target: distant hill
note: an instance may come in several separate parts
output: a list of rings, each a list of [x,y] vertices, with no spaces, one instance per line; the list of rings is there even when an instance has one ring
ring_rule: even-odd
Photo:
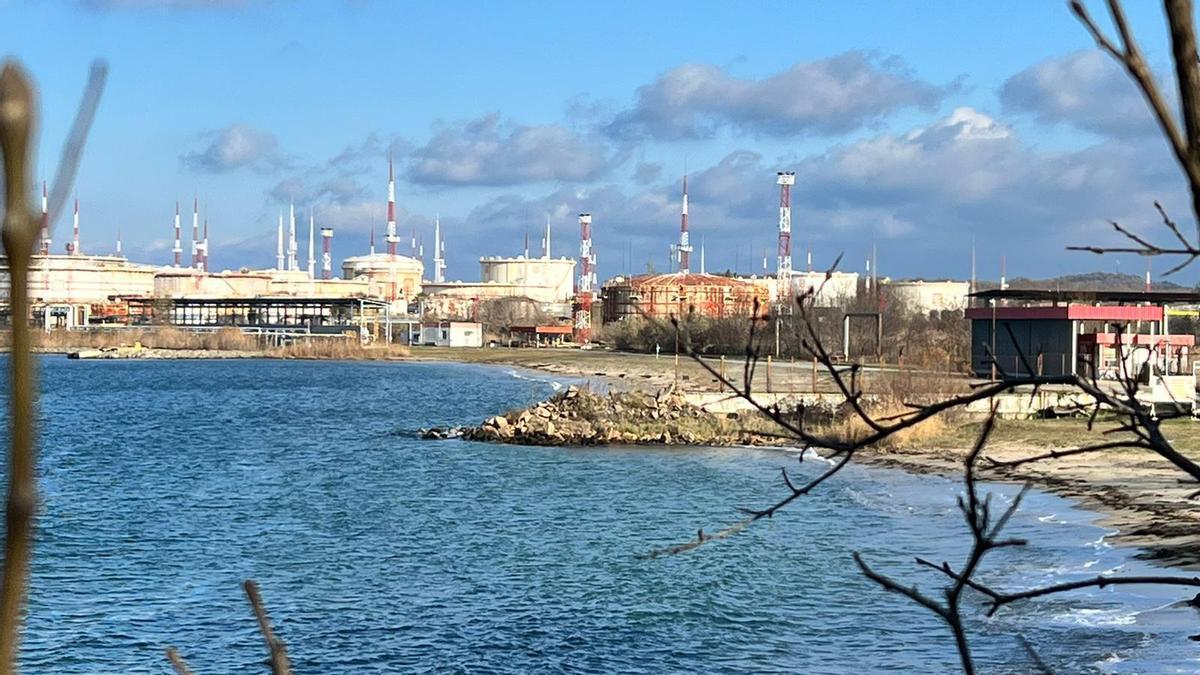
[[[1144,277],[1132,274],[1121,274],[1109,272],[1092,272],[1081,274],[1072,274],[1041,280],[1019,277],[1008,280],[1008,288],[1015,289],[1065,290],[1082,291],[1144,291]],[[1152,279],[1152,290],[1190,290],[1190,287],[1167,281]],[[981,281],[976,282],[979,290],[995,289],[999,284],[995,281]]]

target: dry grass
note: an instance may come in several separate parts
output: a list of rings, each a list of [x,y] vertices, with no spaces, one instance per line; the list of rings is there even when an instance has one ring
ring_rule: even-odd
[[[34,348],[46,351],[68,351],[84,349],[102,349],[139,346],[149,349],[188,351],[226,351],[252,353],[267,358],[321,359],[335,360],[379,360],[405,357],[409,355],[408,347],[400,345],[363,346],[352,331],[342,336],[317,337],[302,340],[280,347],[271,346],[264,336],[245,333],[236,328],[225,328],[215,331],[189,331],[173,327],[158,327],[139,329],[103,329],[84,331],[57,330],[47,333],[34,333]]]
[[[950,434],[955,426],[949,423],[942,415],[932,417],[910,427],[897,431],[875,445],[875,447],[898,448],[925,447],[937,442]],[[820,431],[844,441],[857,441],[871,434],[874,430],[870,427],[857,415],[847,413],[842,415]],[[899,419],[899,415],[912,412],[912,409],[897,405],[884,404],[871,407],[871,415],[878,421],[885,420],[889,422]]]
[[[71,349],[94,349],[118,347],[139,344],[147,348],[189,350],[262,351],[266,345],[259,336],[247,334],[236,328],[226,328],[211,332],[193,332],[171,327],[160,328],[74,331],[58,330],[34,334],[34,346],[46,350]]]
[[[355,336],[345,338],[323,338],[298,341],[283,347],[267,350],[266,356],[282,358],[337,360],[384,360],[409,356],[409,351],[406,346],[398,345],[363,346]]]

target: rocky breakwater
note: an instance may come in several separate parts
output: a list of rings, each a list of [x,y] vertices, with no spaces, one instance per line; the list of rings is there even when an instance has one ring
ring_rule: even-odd
[[[159,359],[163,360],[180,359],[222,359],[255,358],[266,356],[264,352],[254,351],[149,348],[138,345],[79,350],[68,352],[67,357],[71,359]]]
[[[421,436],[432,439],[459,437],[471,440],[530,445],[697,445],[712,446],[781,444],[781,440],[772,435],[770,422],[758,416],[742,413],[714,414],[690,404],[669,389],[653,394],[641,392],[614,392],[598,394],[572,386],[548,400],[528,408],[492,417],[479,426],[447,429],[443,428],[422,430]]]

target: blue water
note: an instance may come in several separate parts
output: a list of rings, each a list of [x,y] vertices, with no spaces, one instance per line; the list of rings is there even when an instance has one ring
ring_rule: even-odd
[[[880,569],[933,585],[941,581],[911,565],[913,555],[958,562],[963,554],[956,482],[858,466],[771,521],[687,555],[647,560],[638,554],[732,521],[736,506],[764,504],[779,494],[778,467],[795,461],[784,452],[740,449],[555,449],[416,440],[417,427],[470,422],[550,394],[551,382],[493,368],[441,364],[250,361],[69,361],[51,356],[43,361],[44,448],[41,458],[41,514],[23,656],[28,673],[168,673],[162,649],[174,644],[198,673],[263,672],[265,650],[239,585],[244,578],[257,578],[272,616],[301,673],[424,672],[944,672],[958,665],[948,634],[931,615],[874,587],[856,573],[850,554],[859,549]],[[1026,672],[1032,667],[1012,635],[1024,633],[1057,672],[1194,672],[1200,647],[1184,637],[1200,631],[1194,611],[1164,608],[1187,593],[1126,587],[1020,604],[971,624],[974,652],[983,672]],[[1109,547],[1093,516],[1052,495],[1033,493],[1010,531],[1032,539],[1031,547],[992,557],[984,577],[1005,588],[1146,568],[1129,550]],[[817,472],[822,464],[808,461],[796,471]]]

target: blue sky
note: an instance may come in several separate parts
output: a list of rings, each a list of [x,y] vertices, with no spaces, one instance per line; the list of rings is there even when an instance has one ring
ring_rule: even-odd
[[[1011,276],[1117,269],[1118,259],[1064,252],[1066,243],[1111,243],[1106,218],[1152,229],[1155,198],[1190,226],[1181,179],[1131,83],[1097,51],[1064,2],[680,3],[451,3],[111,0],[0,3],[7,55],[21,60],[41,84],[45,117],[40,162],[49,175],[93,58],[107,59],[111,76],[78,178],[85,251],[107,252],[120,226],[128,255],[149,262],[168,262],[174,202],[199,194],[211,223],[215,268],[273,265],[275,220],[290,199],[316,212],[318,224],[335,227],[335,257],[363,252],[372,220],[382,230],[388,151],[396,158],[401,239],[416,228],[431,240],[433,217],[440,214],[445,229],[450,277],[476,279],[478,256],[518,254],[527,229],[535,246],[547,217],[554,227],[557,255],[577,249],[576,212],[592,211],[602,276],[667,266],[667,248],[677,235],[679,178],[687,166],[691,190],[693,239],[706,242],[708,269],[760,270],[763,248],[773,260],[777,169],[798,171],[794,198],[797,265],[810,245],[819,266],[845,253],[844,267],[857,271],[875,242],[881,273],[897,276],[966,277],[972,239],[977,244],[981,277],[995,277],[1003,254]],[[1154,3],[1130,3],[1130,19],[1153,66],[1168,73],[1164,22]],[[1143,261],[1120,258],[1121,271],[1144,271]]]

